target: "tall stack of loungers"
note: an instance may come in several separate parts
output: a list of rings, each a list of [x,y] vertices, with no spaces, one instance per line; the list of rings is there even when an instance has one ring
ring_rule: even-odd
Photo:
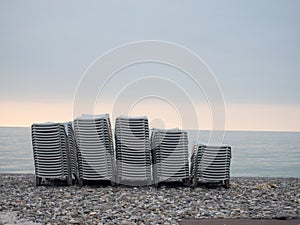
[[[177,129],[153,129],[151,137],[151,144],[153,159],[153,179],[155,184],[157,185],[161,182],[178,181],[188,184],[189,180],[189,168],[188,145],[188,139],[187,132]]]
[[[42,179],[61,179],[66,180],[68,185],[72,185],[72,174],[70,162],[70,157],[67,136],[64,125],[61,123],[53,123],[49,122],[47,123],[33,124],[31,127],[33,152],[35,168],[35,173],[36,177],[35,181],[37,186],[41,185]]]
[[[196,144],[193,148],[191,159],[191,183],[192,187],[196,187],[198,183],[208,183],[217,182],[223,184],[225,188],[229,188],[230,173],[231,151],[231,147],[226,145],[218,146],[212,146],[201,144]]]
[[[79,117],[74,120],[74,128],[77,146],[78,154],[79,183],[82,186],[86,180],[101,181],[105,180],[114,183],[114,153],[112,136],[110,119],[108,114],[94,116],[92,115],[83,115]]]
[[[144,116],[140,117],[133,117],[121,116],[116,119],[115,128],[116,161],[117,167],[117,182],[135,185],[136,184],[149,184],[152,182],[151,163],[151,153],[149,135],[148,119]]]

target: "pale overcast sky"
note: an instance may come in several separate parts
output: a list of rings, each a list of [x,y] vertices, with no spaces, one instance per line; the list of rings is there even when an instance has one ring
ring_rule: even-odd
[[[299,68],[300,52],[300,1],[295,0],[281,1],[276,0],[218,1],[76,1],[21,1],[1,0],[0,5],[0,101],[3,107],[15,107],[15,111],[29,110],[22,107],[27,104],[71,102],[78,82],[83,73],[93,60],[116,46],[137,40],[162,40],[177,43],[190,49],[200,56],[212,69],[223,90],[226,104],[248,104],[279,107],[292,107],[285,110],[289,111],[295,107],[299,110],[300,102],[300,72]],[[9,125],[8,111],[2,113],[1,125]],[[29,125],[33,119],[24,118],[24,124],[21,119],[13,125]],[[289,125],[284,124],[280,129],[289,130]],[[294,116],[294,122],[300,125],[298,116]],[[265,129],[277,129],[266,124]],[[231,129],[248,128],[232,126]],[[297,130],[294,124],[290,130]],[[23,114],[17,113],[18,117]]]

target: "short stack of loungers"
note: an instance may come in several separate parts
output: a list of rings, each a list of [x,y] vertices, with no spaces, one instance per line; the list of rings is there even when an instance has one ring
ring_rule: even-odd
[[[70,157],[68,144],[67,137],[64,125],[61,123],[55,123],[50,122],[46,123],[34,124],[31,127],[32,140],[35,170],[36,180],[35,178],[36,186],[41,185],[42,179],[61,179],[66,180],[68,185],[72,185],[72,174],[70,162]]]
[[[229,188],[230,174],[231,152],[231,147],[226,145],[218,146],[210,146],[202,144],[196,144],[193,148],[191,159],[191,183],[192,187],[196,187],[198,183],[212,183],[219,182],[227,188]]]
[[[79,117],[74,120],[74,130],[76,139],[78,155],[79,183],[81,185],[83,185],[85,180],[100,181],[104,180],[109,181],[114,185],[114,155],[112,135],[110,119],[108,114],[104,114],[102,115],[83,115]]]
[[[116,161],[117,165],[117,182],[123,184],[136,185],[147,184],[151,184],[152,180],[151,165],[151,151],[150,146],[149,133],[148,120],[146,116],[138,117],[133,117],[121,116],[116,119],[115,128]]]
[[[187,185],[189,181],[189,168],[188,145],[188,139],[187,132],[177,129],[153,129],[151,137],[151,144],[153,160],[153,179],[155,184],[157,185],[161,182],[178,181],[182,182]]]

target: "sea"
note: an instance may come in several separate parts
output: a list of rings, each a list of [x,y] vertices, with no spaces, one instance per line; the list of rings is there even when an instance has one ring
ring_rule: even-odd
[[[224,135],[223,143],[230,145],[232,149],[231,172],[231,177],[300,177],[300,132],[247,131],[226,131]],[[0,173],[34,173],[34,167],[30,128],[26,127],[0,127]],[[191,154],[193,144],[197,141],[204,142],[208,142],[210,135],[210,131],[193,131],[188,131],[189,139],[189,150]]]

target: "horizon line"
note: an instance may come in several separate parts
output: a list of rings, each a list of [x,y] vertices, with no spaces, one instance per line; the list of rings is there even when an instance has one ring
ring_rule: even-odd
[[[295,133],[300,132],[300,130],[253,130],[237,129],[225,129],[224,132],[228,131],[239,132],[291,132]],[[1,125],[0,124],[0,128],[29,128],[32,126],[13,126],[15,125],[10,126],[4,125],[5,126]],[[208,129],[184,129],[182,130],[186,130],[197,131],[195,130],[204,131],[212,131]],[[163,129],[173,129],[171,128],[162,128]],[[214,130],[217,131],[224,131],[222,130]],[[154,128],[149,128],[149,130],[153,129]],[[156,128],[156,129],[160,129],[160,128]]]

